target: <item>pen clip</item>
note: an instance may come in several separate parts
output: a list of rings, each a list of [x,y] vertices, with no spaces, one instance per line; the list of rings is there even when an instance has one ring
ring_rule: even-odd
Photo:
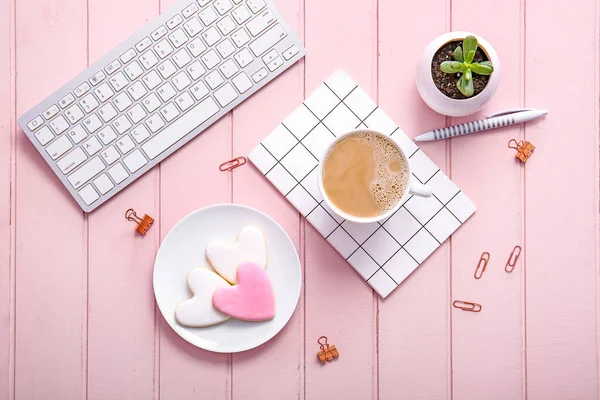
[[[529,108],[522,108],[518,109],[513,109],[500,112],[493,114],[491,114],[486,117],[487,119],[504,115],[519,113],[519,112],[532,111],[536,110],[537,109]]]

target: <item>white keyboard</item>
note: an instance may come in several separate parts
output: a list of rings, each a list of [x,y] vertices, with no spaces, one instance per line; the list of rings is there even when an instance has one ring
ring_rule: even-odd
[[[190,140],[301,58],[306,53],[299,39],[285,22],[270,0],[184,0],[175,7],[164,13],[81,74],[21,117],[17,122],[84,211],[92,211]]]

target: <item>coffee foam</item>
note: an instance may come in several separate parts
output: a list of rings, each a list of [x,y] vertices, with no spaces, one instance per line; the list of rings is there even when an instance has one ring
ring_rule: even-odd
[[[376,203],[381,209],[381,215],[392,209],[400,200],[406,189],[408,178],[407,162],[401,152],[394,143],[384,137],[370,133],[365,132],[361,132],[348,137],[348,139],[360,140],[368,144],[372,147],[375,161],[375,172],[369,189]]]

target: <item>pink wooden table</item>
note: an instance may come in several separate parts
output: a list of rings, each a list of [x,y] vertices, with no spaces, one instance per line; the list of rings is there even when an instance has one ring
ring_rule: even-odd
[[[598,0],[477,0],[351,0],[275,0],[307,46],[307,58],[100,209],[84,216],[16,125],[16,118],[177,0],[0,0],[0,399],[277,399],[586,400],[599,398],[599,306],[598,119],[599,115]],[[410,136],[453,122],[429,110],[418,97],[414,82],[416,62],[423,47],[435,36],[449,30],[472,30],[490,40],[501,57],[503,74],[499,92],[484,112],[527,106],[550,109],[545,120],[484,135],[423,145],[425,150],[478,205],[478,213],[383,302],[252,166],[231,173],[218,172],[220,162],[249,153],[274,126],[335,69],[342,68],[361,84]],[[267,212],[283,225],[297,245],[304,267],[303,296],[292,320],[274,340],[256,350],[234,355],[211,354],[185,343],[166,325],[155,306],[151,282],[153,260],[161,239],[180,218],[199,207],[222,202],[244,203]],[[153,216],[159,221],[145,237],[136,236],[122,215],[129,206]],[[538,148],[524,169],[505,145],[513,137],[530,139]],[[322,367],[316,360],[318,336],[327,334],[342,353],[338,361]],[[521,261],[511,276],[502,271],[509,253],[517,243],[525,247]],[[450,307],[453,298],[482,302],[483,313],[467,313]],[[491,252],[491,262],[481,282],[471,276],[482,251]]]

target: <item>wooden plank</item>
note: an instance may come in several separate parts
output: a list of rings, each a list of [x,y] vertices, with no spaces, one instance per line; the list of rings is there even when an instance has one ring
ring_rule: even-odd
[[[374,342],[375,334],[374,303],[376,299],[371,288],[314,228],[307,224],[305,236],[305,286],[306,375],[306,399],[350,398],[355,399],[375,399],[377,388],[375,378],[377,361]],[[305,0],[305,40],[308,51],[305,61],[306,93],[310,93],[338,68],[342,68],[370,95],[375,96],[377,79],[376,62],[377,49],[376,42],[376,2],[371,0],[359,0],[351,2],[335,1]],[[315,341],[323,334],[340,350],[340,360],[333,365],[322,366],[318,363],[316,355],[318,347]],[[343,384],[339,384],[340,376],[344,377]]]
[[[598,2],[594,0],[579,0],[576,7],[564,7],[563,3],[528,0],[526,11],[526,106],[548,108],[549,117],[527,126],[526,137],[537,147],[526,168],[526,232],[525,245],[527,288],[527,399],[592,399],[598,397],[597,343],[597,307],[596,280],[599,261],[597,251],[598,219],[597,176],[598,138],[597,123],[598,103],[597,24]],[[577,73],[571,73],[563,80],[565,69],[555,62],[555,49],[567,49],[577,60]],[[562,186],[572,188],[572,194],[565,191]],[[566,26],[570,29],[556,29]]]
[[[158,206],[155,202],[155,193],[158,189],[158,172],[156,168],[149,172],[117,196],[89,216],[89,233],[88,370],[88,399],[152,398],[154,387],[155,314],[154,309],[155,304],[151,282],[154,257],[156,253],[159,230],[154,227],[143,237],[135,232],[135,225],[125,220],[124,211],[132,207],[139,213],[157,217]],[[158,14],[158,3],[148,0],[132,0],[125,2],[117,0],[89,0],[89,49],[90,63],[103,56]]]
[[[511,275],[504,271],[505,263],[515,245],[522,245],[524,226],[523,179],[521,167],[506,143],[512,138],[520,138],[522,134],[520,125],[451,140],[452,180],[477,204],[477,212],[452,240],[452,298],[482,303],[484,310],[479,314],[466,313],[453,308],[452,328],[453,380],[453,397],[459,399],[496,397],[500,392],[502,398],[524,399],[524,361],[523,309],[525,301],[523,286],[524,270],[520,264]],[[522,1],[508,0],[501,3],[489,0],[474,3],[463,0],[453,0],[452,5],[452,30],[468,30],[481,36],[491,43],[500,56],[501,66],[501,84],[493,100],[480,113],[460,119],[453,119],[452,123],[476,120],[494,112],[522,107],[524,103]],[[490,262],[482,278],[476,281],[473,275],[479,259],[484,250],[490,253]],[[493,15],[494,19],[480,18],[481,15]]]
[[[296,311],[287,325],[274,339],[256,349],[233,355],[233,399],[301,399],[302,393],[303,356],[301,343],[303,339],[302,321],[303,299],[301,298]],[[233,156],[247,155],[296,107],[303,101],[304,69],[302,62],[294,66],[233,111]],[[295,244],[299,249],[299,214],[289,202],[251,165],[234,171],[233,180],[233,199],[235,203],[249,205],[270,215],[282,225]],[[277,1],[276,5],[294,31],[302,37],[303,19],[301,0]],[[277,103],[271,100],[277,98]]]
[[[227,115],[181,149],[174,155],[161,163],[160,172],[160,205],[161,209],[159,222],[162,239],[179,220],[191,212],[208,205],[231,201],[231,180],[229,176],[219,171],[218,167],[223,161],[231,158],[232,137],[231,115]],[[160,324],[159,338],[160,352],[159,378],[160,386],[160,399],[165,400],[175,399],[179,400],[203,398],[227,399],[230,388],[230,359],[228,355],[211,353],[194,347],[178,336],[158,313]],[[166,10],[178,0],[161,0],[161,10]]]
[[[16,233],[16,369],[15,395],[19,398],[53,398],[72,399],[81,398],[85,391],[85,364],[86,339],[84,334],[86,287],[85,280],[86,272],[83,212],[51,171],[24,134],[19,130],[17,137],[16,199],[18,203],[16,217],[19,227]],[[33,8],[30,1],[16,0],[17,82],[17,116],[22,114],[85,68],[87,63],[87,16],[85,3],[78,0],[38,0]]]
[[[386,299],[380,302],[379,311],[379,394],[381,399],[401,398],[406,399],[446,399],[450,397],[449,385],[451,381],[450,368],[450,338],[448,305],[450,296],[449,245],[447,241]],[[408,10],[407,4],[391,0],[379,0],[379,104],[410,137],[444,125],[446,118],[431,110],[420,98],[415,85],[416,64],[423,49],[432,39],[445,31],[449,21],[449,9],[447,0],[431,0],[413,3]],[[447,144],[442,142],[420,144],[423,150],[447,173]]]
[[[11,202],[12,168],[14,160],[13,154],[14,132],[14,57],[14,35],[13,4],[11,0],[0,2],[0,17],[0,183],[0,237],[0,400],[8,400],[12,394],[12,369],[14,365],[12,361],[12,333],[15,321],[11,318],[13,277],[11,268],[12,264],[12,237],[11,214],[13,203]]]

